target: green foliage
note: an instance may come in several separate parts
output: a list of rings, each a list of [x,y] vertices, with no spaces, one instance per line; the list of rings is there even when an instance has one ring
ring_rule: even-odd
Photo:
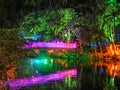
[[[79,15],[80,19],[79,23],[80,21],[80,24],[84,26],[93,32],[92,36],[91,41],[106,41],[110,40],[112,43],[114,40],[114,31],[115,27],[119,25],[120,23],[119,21],[120,19],[119,20],[120,15],[119,13],[120,9],[119,11],[120,6],[119,5],[116,1],[117,0],[101,0],[103,1],[96,0],[95,2],[89,1],[86,5],[86,3],[82,5],[79,5],[81,10],[80,12]],[[92,8],[89,8],[90,6]],[[81,11],[83,10],[84,8],[84,11]],[[88,6],[89,4],[89,7]],[[89,9],[89,12],[88,10]]]
[[[74,10],[70,9],[61,9],[59,12],[61,15],[62,16],[60,20],[60,24],[65,26],[65,25],[69,24],[67,23],[70,22],[70,20],[72,20],[75,13]]]
[[[105,31],[103,32],[105,36],[105,41],[110,40],[111,42],[115,42],[114,41],[115,27],[119,25],[120,25],[119,19],[120,21],[120,15],[118,13],[120,7],[119,7],[117,2],[115,1],[117,0],[110,0],[104,3],[107,3],[106,7],[102,15],[99,15],[98,20],[99,30],[101,31]]]
[[[46,36],[43,38],[47,41],[51,40],[53,37],[54,36],[58,35],[62,30],[64,30],[66,25],[72,20],[74,15],[75,15],[75,13],[73,9],[62,9],[58,10],[54,10],[38,11],[27,14],[29,15],[24,16],[24,17],[20,24],[20,33],[26,33],[27,35],[31,35],[36,33],[39,34]]]
[[[89,56],[87,53],[83,53],[79,58],[80,62],[84,64],[85,66],[90,65]]]
[[[108,78],[105,78],[104,83],[105,88],[108,88],[108,90],[113,87],[115,87],[114,78],[112,77]]]

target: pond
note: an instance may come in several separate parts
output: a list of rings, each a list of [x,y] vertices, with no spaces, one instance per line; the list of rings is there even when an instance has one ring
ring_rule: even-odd
[[[34,75],[22,78],[15,79],[7,82],[12,89],[13,90],[118,90],[115,88],[119,88],[120,84],[119,85],[120,79],[119,77],[114,77],[109,75],[106,71],[106,67],[102,66],[103,67],[97,66],[98,67],[92,66],[85,66],[83,67],[73,68],[73,69],[71,68],[63,70],[57,70],[56,72],[46,73],[45,74],[37,73]]]
[[[17,65],[16,74],[16,79],[8,81],[6,81],[7,85],[8,86],[13,90],[114,90],[120,86],[119,81],[120,83],[120,78],[112,75],[114,70],[115,73],[114,67],[115,69],[117,66],[112,65],[112,66],[110,64],[109,68],[113,66],[113,71],[111,68],[110,72],[113,72],[111,73],[112,74],[108,73],[108,68],[103,64],[92,65],[86,66],[81,65],[78,61],[77,52],[72,50],[72,51],[58,50],[52,51],[54,50],[49,50],[49,54],[48,52],[47,54],[45,50],[41,50],[39,54],[37,54],[37,57],[31,58],[27,58],[23,60]],[[7,90],[9,90],[8,88]]]

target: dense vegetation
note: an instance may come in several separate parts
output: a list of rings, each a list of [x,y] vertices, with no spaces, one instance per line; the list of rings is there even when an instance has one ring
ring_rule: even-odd
[[[15,0],[8,0],[10,1],[5,0],[1,0],[0,3],[0,13],[1,11],[0,18],[0,48],[0,56],[1,60],[0,65],[2,68],[6,67],[5,64],[9,64],[9,62],[18,61],[20,57],[17,56],[24,55],[21,57],[26,57],[25,54],[21,54],[22,52],[15,48],[22,43],[19,42],[20,39],[23,43],[25,41],[19,37],[21,33],[25,33],[26,35],[31,36],[34,34],[38,34],[39,36],[41,35],[43,41],[49,41],[57,39],[67,41],[77,41],[81,49],[82,44],[85,44],[91,42],[95,42],[100,41],[100,42],[109,40],[114,43],[114,35],[115,31],[120,25],[120,5],[118,1],[114,0]],[[83,54],[82,57],[85,57],[86,54]],[[4,29],[6,28],[11,28],[8,30]],[[17,28],[15,32],[13,28]],[[85,34],[87,33],[88,35]]]

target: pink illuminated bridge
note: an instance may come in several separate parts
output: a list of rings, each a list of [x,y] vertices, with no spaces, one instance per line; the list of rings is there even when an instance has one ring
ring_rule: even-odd
[[[59,48],[58,49],[64,48],[62,49],[73,49],[77,48],[77,43],[71,43],[57,42],[30,42],[28,43],[23,45],[21,48],[24,49],[39,48],[57,48],[55,49]]]

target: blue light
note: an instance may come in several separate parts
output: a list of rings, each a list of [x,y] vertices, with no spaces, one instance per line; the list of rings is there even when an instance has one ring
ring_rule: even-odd
[[[96,42],[94,42],[93,45],[95,47],[97,47]]]
[[[117,40],[120,41],[120,34],[117,34]]]
[[[108,41],[107,44],[110,45],[110,41]]]
[[[101,45],[99,41],[98,44],[99,47]]]
[[[92,48],[94,45],[92,41],[91,44]]]
[[[106,42],[102,42],[102,46],[106,46]]]
[[[33,34],[33,36],[32,40],[37,40],[38,39],[38,35],[37,34]]]
[[[23,36],[23,37],[27,35],[24,33],[22,33],[21,36]]]

